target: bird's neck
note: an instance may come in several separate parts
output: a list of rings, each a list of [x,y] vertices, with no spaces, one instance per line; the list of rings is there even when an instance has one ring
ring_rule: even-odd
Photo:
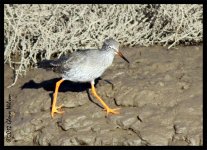
[[[102,58],[101,56],[101,58],[103,62],[101,63],[105,63],[107,64],[110,63],[108,64],[112,63],[115,55],[114,51],[110,51],[104,50],[106,51],[101,51]]]

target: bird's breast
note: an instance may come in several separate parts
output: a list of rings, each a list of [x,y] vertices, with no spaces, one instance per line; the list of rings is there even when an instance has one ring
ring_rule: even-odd
[[[69,70],[64,72],[62,76],[63,76],[64,79],[77,82],[86,82],[94,80],[102,75],[107,68],[111,65],[113,61],[113,57],[103,57],[103,56],[98,59],[99,58],[92,58],[89,60],[87,60],[83,63],[75,65]]]

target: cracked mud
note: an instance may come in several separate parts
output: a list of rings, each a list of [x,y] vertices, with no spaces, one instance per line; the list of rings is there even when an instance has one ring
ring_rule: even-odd
[[[62,115],[58,114],[52,119],[50,115],[50,109],[55,83],[60,78],[53,72],[40,69],[36,69],[28,71],[25,77],[20,77],[15,86],[8,89],[7,86],[12,83],[13,74],[10,68],[6,64],[4,71],[4,103],[11,102],[11,106],[10,110],[4,108],[5,126],[4,141],[6,145],[203,145],[203,125],[202,84],[202,66],[203,52],[202,45],[196,46],[180,47],[170,50],[159,46],[147,48],[126,48],[122,50],[123,54],[129,59],[130,63],[129,65],[117,56],[112,65],[96,83],[96,88],[98,93],[111,108],[121,107],[120,114],[106,117],[100,103],[92,96],[89,83],[73,83],[66,80],[61,84],[57,100],[57,105],[64,104],[63,111],[66,112]],[[11,141],[5,141],[8,134],[7,129],[8,123],[5,119],[11,116]]]

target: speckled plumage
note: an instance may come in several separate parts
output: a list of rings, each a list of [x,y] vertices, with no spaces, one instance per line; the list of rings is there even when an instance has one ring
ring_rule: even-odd
[[[115,50],[118,50],[119,46],[119,43],[113,39],[109,39],[105,40],[101,49],[92,49],[80,50],[73,52],[73,53],[66,56],[63,56],[58,59],[50,61],[50,66],[55,72],[60,73],[62,77],[64,80],[68,80],[76,82],[89,82],[101,76],[106,69],[112,64],[115,54]]]
[[[54,117],[54,113],[58,113],[62,114],[63,112],[61,109],[62,105],[58,106],[56,106],[57,99],[57,95],[60,84],[65,80],[68,80],[76,82],[90,82],[91,84],[91,89],[92,93],[99,101],[103,106],[107,113],[107,116],[109,113],[118,114],[119,114],[118,110],[120,108],[112,109],[98,96],[98,95],[95,89],[94,84],[94,80],[102,75],[105,70],[112,64],[115,54],[117,54],[122,57],[125,61],[129,62],[122,54],[118,49],[119,47],[119,43],[113,39],[109,39],[105,40],[101,49],[92,49],[80,50],[72,53],[67,56],[63,56],[58,59],[54,60],[44,60],[39,67],[53,69],[54,71],[59,73],[62,75],[62,79],[57,82],[56,83],[55,92],[54,92],[51,116]]]

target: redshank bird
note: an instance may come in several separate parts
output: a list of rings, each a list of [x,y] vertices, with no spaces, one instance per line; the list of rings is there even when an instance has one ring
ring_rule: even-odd
[[[64,80],[68,80],[74,82],[90,82],[91,86],[91,91],[92,93],[100,102],[102,104],[107,115],[110,113],[115,114],[119,114],[119,108],[111,109],[97,93],[95,88],[94,85],[94,80],[102,75],[105,70],[112,64],[114,57],[117,54],[122,57],[125,61],[129,62],[123,55],[119,50],[119,43],[115,40],[111,38],[105,40],[101,49],[91,49],[79,50],[72,53],[68,55],[63,56],[58,59],[54,60],[44,60],[40,63],[40,67],[44,68],[45,69],[51,69],[56,72],[62,75],[62,79],[57,82],[56,83],[55,91],[53,96],[53,100],[51,114],[51,115],[53,119],[55,113],[61,114],[65,112],[61,109],[63,105],[57,106],[56,106],[58,90],[60,85]]]

